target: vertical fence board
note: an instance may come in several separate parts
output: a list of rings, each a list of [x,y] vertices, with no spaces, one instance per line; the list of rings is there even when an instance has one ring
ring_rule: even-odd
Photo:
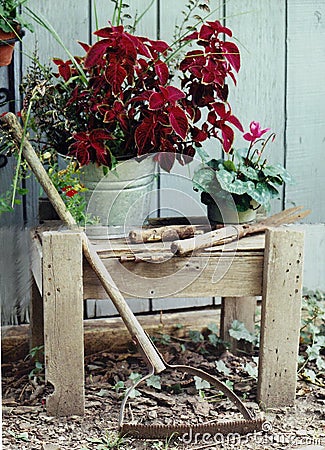
[[[263,127],[268,127],[277,134],[275,143],[269,145],[266,155],[270,161],[282,163],[284,159],[285,103],[285,4],[282,0],[265,0],[261,2],[250,0],[243,2],[239,0],[226,1],[226,25],[232,29],[234,37],[238,39],[238,43],[241,53],[241,68],[237,77],[237,87],[230,86],[230,100],[234,113],[242,121],[244,128],[248,129],[249,123],[253,120],[259,121]],[[248,146],[242,138],[237,138],[234,145],[240,148]],[[271,206],[274,212],[282,209],[282,202],[278,200]]]
[[[286,188],[286,207],[295,204],[301,204],[313,210],[311,215],[306,218],[306,222],[325,222],[325,199],[324,192],[325,164],[324,160],[325,148],[325,44],[325,0],[319,0],[289,0],[288,5],[288,71],[287,94],[287,167],[294,176],[295,184]]]

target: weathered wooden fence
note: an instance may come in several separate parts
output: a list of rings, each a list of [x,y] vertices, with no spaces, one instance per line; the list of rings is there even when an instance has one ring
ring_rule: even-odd
[[[270,127],[278,135],[268,158],[274,162],[284,163],[295,179],[295,184],[284,187],[280,199],[274,202],[273,209],[278,210],[295,205],[302,205],[313,210],[304,223],[318,224],[306,228],[306,255],[305,286],[324,288],[325,206],[324,184],[325,112],[325,0],[211,0],[210,5],[214,12],[210,18],[220,18],[232,29],[241,49],[242,67],[238,77],[238,87],[231,87],[232,107],[246,128],[251,120],[259,120],[263,126]],[[31,186],[31,191],[14,213],[0,215],[0,253],[1,257],[0,276],[0,292],[3,311],[3,321],[11,320],[15,305],[28,302],[28,248],[21,230],[34,224],[37,218],[37,188]],[[65,45],[76,55],[83,53],[76,41],[92,42],[92,32],[96,27],[94,8],[96,3],[99,26],[105,25],[112,14],[113,4],[111,0],[60,0],[52,1],[30,0],[29,5],[38,14],[43,16],[55,29]],[[10,68],[0,68],[0,87],[14,87],[15,91],[10,106],[11,110],[20,110],[20,100],[18,89],[21,78],[30,62],[30,56],[37,45],[41,62],[48,63],[53,56],[68,59],[64,50],[44,28],[35,25],[35,34],[27,33],[19,50],[15,54],[14,65]],[[191,170],[177,167],[171,176],[162,175],[159,202],[161,211],[166,214],[176,210],[182,214],[196,214],[200,203],[193,193],[190,181]],[[153,4],[138,26],[137,33],[172,41],[175,24],[182,21],[186,0],[154,0]],[[0,169],[0,190],[5,190],[10,183],[12,163]],[[138,11],[143,11],[151,2],[147,0],[130,0],[129,14],[133,15]],[[147,302],[138,301],[139,310],[148,309]],[[174,302],[163,300],[166,306],[174,306]],[[89,303],[89,308],[95,308],[96,303]],[[163,305],[157,300],[156,309]],[[9,110],[7,103],[1,110]],[[210,151],[219,151],[211,147]]]

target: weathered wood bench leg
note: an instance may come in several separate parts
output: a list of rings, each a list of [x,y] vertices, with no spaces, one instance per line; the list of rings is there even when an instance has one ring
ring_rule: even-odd
[[[54,393],[48,397],[46,405],[48,414],[53,416],[76,415],[84,415],[84,354],[83,331],[83,295],[82,272],[82,256],[81,235],[77,232],[44,232],[43,237],[43,288],[44,310],[45,358],[46,381],[51,383],[54,387]]]
[[[248,351],[252,350],[252,345],[246,342],[237,340],[230,336],[229,331],[234,320],[237,320],[243,323],[249,332],[254,333],[255,325],[256,297],[223,297],[221,305],[220,330],[220,336],[222,340],[230,344],[230,352],[236,353],[237,349]]]
[[[299,339],[301,312],[302,280],[304,236],[303,232],[295,231],[283,227],[271,229],[266,232],[261,320],[261,337],[259,362],[258,399],[262,406],[267,407],[289,406],[294,404],[297,375],[297,362]]]

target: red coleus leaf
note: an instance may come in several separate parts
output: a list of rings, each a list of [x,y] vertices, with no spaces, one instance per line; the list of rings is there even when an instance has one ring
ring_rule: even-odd
[[[151,94],[149,100],[149,109],[152,110],[157,110],[162,109],[166,102],[163,94],[158,92],[155,92]]]
[[[243,127],[239,120],[236,116],[230,115],[227,119],[227,121],[231,123],[235,126],[242,132],[244,131]]]
[[[103,58],[103,56],[111,43],[111,40],[105,39],[102,40],[97,42],[92,46],[90,48],[86,56],[85,60],[84,65],[86,69],[91,68],[100,63]]]
[[[208,41],[214,33],[214,28],[207,24],[203,24],[200,29],[199,32],[198,38],[201,40]]]
[[[53,61],[58,67],[59,73],[66,82],[70,79],[71,75],[71,60],[69,60],[65,62],[63,60],[58,58],[54,58]]]
[[[78,41],[79,45],[84,49],[86,53],[88,52],[91,46],[89,44],[81,42],[82,41]]]
[[[153,137],[156,124],[154,116],[149,116],[144,119],[142,123],[138,126],[135,132],[135,142],[138,149],[138,156],[149,152],[153,149]]]
[[[205,131],[197,127],[193,127],[191,131],[193,141],[196,142],[201,142],[205,141],[208,137],[208,133]]]
[[[240,68],[240,53],[238,48],[236,44],[232,42],[222,42],[222,49],[224,56],[229,62],[232,67],[238,72]]]
[[[215,20],[217,21],[207,21],[207,23],[213,30],[217,32],[217,34],[222,33],[223,33],[231,37],[232,35],[232,31],[228,28],[223,26],[220,22],[221,21]]]
[[[159,60],[154,64],[155,70],[156,73],[159,79],[159,81],[161,85],[165,85],[167,82],[169,78],[169,70],[167,64]]]
[[[167,151],[165,152],[160,152],[156,154],[154,160],[158,162],[159,166],[164,170],[169,173],[172,168],[175,161],[175,152]]]
[[[182,41],[186,41],[193,40],[198,38],[198,32],[196,31],[192,33],[183,38]]]
[[[157,52],[160,53],[164,54],[168,49],[170,49],[169,45],[164,41],[160,40],[156,40],[146,39],[148,40],[150,44],[152,49]]]
[[[226,118],[228,113],[226,111],[225,104],[223,103],[218,102],[214,102],[212,105],[212,106],[214,110],[218,115],[220,117],[223,119]]]
[[[222,139],[223,147],[226,153],[228,153],[231,149],[233,143],[234,137],[234,132],[232,128],[227,125],[223,124],[221,125]]]
[[[172,127],[176,134],[182,138],[184,141],[186,137],[188,130],[188,120],[186,115],[184,111],[178,106],[175,106],[169,109],[169,115],[170,123]]]
[[[173,104],[175,104],[175,102],[185,97],[185,94],[179,89],[173,86],[168,86],[166,87],[160,86],[161,91],[164,96],[165,100]]]
[[[120,65],[115,62],[117,61],[114,61],[106,67],[105,73],[105,77],[108,83],[112,86],[112,90],[113,94],[117,94],[121,92],[122,90],[122,84],[127,76],[127,73],[125,69]]]
[[[123,31],[123,26],[119,25],[121,26],[114,27],[110,26],[111,27],[104,27],[100,29],[95,31],[93,34],[99,37],[106,38],[111,37],[113,32],[118,33],[124,32]]]

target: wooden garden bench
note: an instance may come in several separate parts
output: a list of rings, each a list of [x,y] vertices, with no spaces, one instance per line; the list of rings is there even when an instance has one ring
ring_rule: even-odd
[[[243,321],[248,329],[253,327],[257,296],[261,296],[261,325],[258,382],[258,401],[265,407],[291,406],[295,399],[297,359],[300,324],[302,285],[304,233],[291,227],[279,227],[267,230],[266,234],[244,238],[236,243],[227,244],[222,251],[217,247],[199,252],[192,256],[175,256],[159,264],[146,261],[135,261],[134,254],[140,252],[140,259],[147,255],[161,255],[165,250],[163,243],[129,245],[124,239],[92,240],[97,251],[118,287],[126,297],[152,298],[222,296],[221,331],[223,339],[229,340],[228,330],[234,319]],[[55,391],[47,400],[47,414],[58,416],[84,413],[84,368],[83,299],[102,299],[107,297],[96,276],[82,256],[81,237],[77,231],[58,231],[50,227],[40,227],[35,231],[32,247],[33,296],[31,310],[31,347],[44,341],[46,380],[54,385]]]

